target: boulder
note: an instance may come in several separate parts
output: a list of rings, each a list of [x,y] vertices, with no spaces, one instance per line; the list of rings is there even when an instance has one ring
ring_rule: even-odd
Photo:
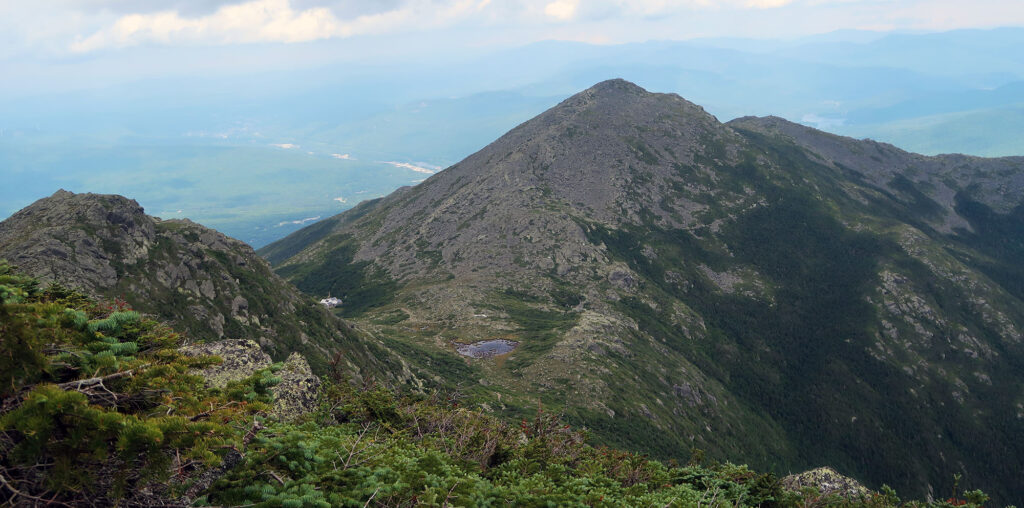
[[[190,345],[180,349],[182,353],[191,356],[202,356],[209,355],[222,357],[223,362],[218,365],[213,365],[195,372],[206,380],[207,385],[217,388],[224,388],[229,382],[240,380],[250,376],[258,370],[270,367],[273,363],[270,356],[261,350],[258,344],[252,340],[242,339],[230,339],[220,341]]]
[[[321,381],[312,371],[305,358],[297,353],[292,353],[285,362],[283,368],[276,373],[281,378],[281,382],[272,389],[275,395],[274,406],[274,413],[284,420],[293,420],[316,409],[317,402]]]
[[[222,388],[230,382],[247,378],[259,370],[270,367],[273,363],[270,356],[261,350],[256,342],[246,339],[232,339],[220,341],[186,346],[181,349],[182,353],[190,356],[211,355],[222,357],[223,362],[197,371],[197,375],[202,376],[210,387]],[[298,353],[291,353],[281,369],[275,373],[282,381],[271,389],[274,396],[273,414],[284,420],[294,420],[315,409],[321,383],[320,379],[314,375],[306,359]]]
[[[793,491],[799,491],[807,487],[814,487],[822,496],[837,495],[849,499],[857,499],[870,495],[871,491],[852,478],[844,476],[829,467],[821,467],[801,473],[784,477],[781,481],[784,488]]]

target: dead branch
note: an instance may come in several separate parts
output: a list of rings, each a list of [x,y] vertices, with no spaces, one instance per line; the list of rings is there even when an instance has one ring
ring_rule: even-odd
[[[54,499],[49,500],[22,492],[15,488],[6,478],[1,472],[0,475],[0,484],[13,494],[12,501],[13,506],[13,501],[19,498],[23,498],[27,500],[31,500],[35,502],[34,504],[42,503],[44,505],[49,506],[55,504],[65,506],[72,506],[65,503],[55,501]]]
[[[145,364],[137,368],[118,372],[104,376],[95,377],[62,383],[56,386],[67,391],[71,389],[78,391],[97,385],[101,385],[105,382],[125,377],[133,377],[136,372],[149,366],[149,364]]]

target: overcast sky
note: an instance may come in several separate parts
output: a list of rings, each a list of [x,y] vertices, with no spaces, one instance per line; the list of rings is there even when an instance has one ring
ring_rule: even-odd
[[[723,0],[31,0],[0,0],[0,73],[30,88],[44,81],[66,81],[63,76],[104,75],[173,71],[225,70],[312,64],[326,60],[384,60],[410,55],[453,54],[522,45],[540,40],[568,40],[602,44],[711,37],[780,38],[829,32],[844,29],[930,31],[1024,25],[1024,0]]]

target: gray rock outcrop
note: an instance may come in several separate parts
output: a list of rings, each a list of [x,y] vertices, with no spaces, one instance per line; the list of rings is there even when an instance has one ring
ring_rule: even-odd
[[[209,386],[223,388],[230,382],[245,379],[260,370],[271,367],[273,363],[271,357],[261,350],[258,344],[252,340],[228,340],[187,346],[180,349],[184,354],[192,356],[219,356],[223,362],[203,369],[196,373],[204,378]],[[284,420],[293,421],[315,409],[321,383],[320,379],[314,375],[308,363],[303,356],[297,353],[291,353],[281,369],[275,373],[282,380],[270,390],[274,395],[273,414]]]
[[[840,474],[831,467],[820,467],[805,472],[784,477],[781,481],[784,488],[793,491],[799,491],[808,487],[815,488],[823,496],[837,495],[850,500],[856,500],[871,495],[871,491],[852,478]]]
[[[342,349],[347,360],[342,367],[356,380],[367,374],[386,379],[391,371],[381,365],[389,353],[275,274],[249,245],[186,219],[165,220],[147,215],[137,202],[118,195],[78,194],[62,190],[39,200],[0,223],[0,259],[7,259],[21,272],[46,282],[55,282],[101,299],[123,299],[135,310],[155,316],[196,342],[251,338],[275,358],[282,358],[299,351],[318,371],[326,370],[327,360]]]

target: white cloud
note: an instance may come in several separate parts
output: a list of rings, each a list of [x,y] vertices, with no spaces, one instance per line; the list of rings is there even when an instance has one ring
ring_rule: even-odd
[[[837,117],[829,117],[811,113],[803,115],[801,119],[801,123],[814,125],[817,129],[829,129],[841,126],[845,124],[845,118]]]
[[[383,161],[383,163],[417,172],[428,174],[434,174],[441,168],[431,168],[415,165],[410,163],[389,161]]]
[[[341,19],[328,7],[293,8],[289,0],[252,0],[246,2],[223,6],[212,13],[196,17],[182,16],[179,11],[171,10],[142,14],[138,13],[121,16],[111,25],[84,38],[80,37],[69,46],[73,52],[84,53],[106,48],[120,48],[144,44],[225,44],[267,42],[293,43],[369,34],[394,33],[427,27],[442,27],[455,20],[465,18],[484,10],[492,0],[408,0],[389,10],[362,15],[349,19]]]
[[[299,148],[299,145],[297,145],[290,143],[275,143],[277,144],[272,144],[269,146],[273,146],[278,148],[287,149],[295,149]]]
[[[278,223],[276,227],[279,227],[290,224],[299,225],[306,224],[304,223],[315,221],[320,219],[320,216],[316,216],[314,217],[310,217],[298,220],[290,221],[283,221]]]
[[[233,5],[226,5],[207,15],[198,17],[182,17],[177,11],[169,10],[147,14],[128,14],[120,17],[113,26],[72,44],[71,49],[76,52],[86,52],[105,47],[122,47],[145,43],[204,42],[301,42],[328,38],[350,29],[345,28],[327,7],[317,7],[298,11],[291,8],[288,0],[257,0]]]
[[[333,198],[333,200],[343,204],[347,203],[347,201],[344,197],[338,196],[340,197]]]
[[[544,7],[545,14],[551,17],[561,20],[570,20],[575,14],[580,0],[556,0],[549,3]]]
[[[351,156],[351,155],[347,153],[343,154],[332,153],[331,156],[332,157],[342,160],[354,160]]]
[[[480,45],[513,42],[518,45],[541,40],[556,39],[614,43],[707,36],[765,37],[805,35],[840,29],[880,29],[943,30],[974,27],[1017,26],[1024,24],[1024,2],[1000,0],[799,0],[253,0],[38,0],[24,2],[0,0],[0,60],[20,55],[65,56],[69,50],[78,54],[138,46],[212,46],[257,43],[292,43],[385,34],[403,42],[377,40],[374,47],[428,39]]]
[[[614,16],[629,16],[633,15],[648,16],[658,16],[678,13],[683,11],[704,10],[738,9],[742,10],[751,9],[765,9],[785,7],[800,2],[801,0],[611,0],[615,8],[605,11]],[[842,2],[847,0],[811,0],[818,4]]]
[[[221,7],[211,14],[198,17],[183,17],[179,12],[171,10],[147,14],[130,14],[122,16],[112,26],[72,43],[71,50],[77,52],[86,52],[109,47],[124,47],[147,43],[196,43],[303,42],[334,37],[342,37],[360,33],[363,26],[371,26],[389,13],[359,17],[349,22],[342,22],[327,7],[315,7],[302,10],[292,9],[289,0],[255,0]]]
[[[777,8],[786,6],[792,3],[795,0],[747,0],[745,3],[746,6],[756,8]]]

